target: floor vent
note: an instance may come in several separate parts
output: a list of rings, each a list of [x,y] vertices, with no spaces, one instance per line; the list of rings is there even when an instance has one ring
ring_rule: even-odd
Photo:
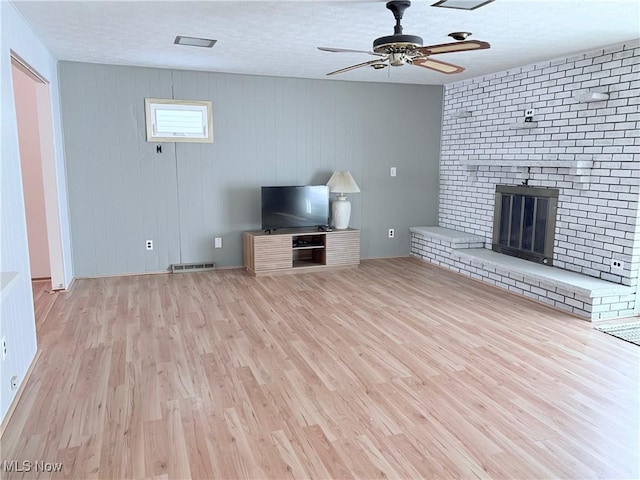
[[[181,273],[201,271],[207,271],[215,269],[215,263],[191,263],[187,264],[175,264],[171,265],[171,269],[172,273]]]

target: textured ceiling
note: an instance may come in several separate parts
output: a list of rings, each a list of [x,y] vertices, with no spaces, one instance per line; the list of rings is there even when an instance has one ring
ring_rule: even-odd
[[[438,59],[464,66],[467,71],[454,75],[446,75],[407,65],[377,70],[367,67],[330,77],[325,73],[374,58],[365,54],[320,52],[316,46],[369,50],[375,38],[393,33],[393,16],[385,7],[385,1],[177,1],[167,2],[145,1],[13,1],[16,7],[57,59],[61,60],[262,75],[354,81],[442,84],[614,44],[640,37],[640,1],[633,0],[498,0],[473,12],[430,7],[437,0],[414,0],[403,19],[404,33],[422,36],[426,45],[450,42],[448,33],[461,30],[473,32],[471,39],[489,41],[493,47],[489,50],[438,55]],[[213,49],[173,45],[175,35],[211,38],[219,40]]]

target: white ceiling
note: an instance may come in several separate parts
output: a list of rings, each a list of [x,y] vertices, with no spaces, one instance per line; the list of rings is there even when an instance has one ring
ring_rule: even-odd
[[[71,61],[184,69],[245,74],[354,81],[387,82],[418,84],[442,84],[614,44],[640,37],[640,2],[636,0],[498,0],[473,12],[430,7],[437,0],[414,0],[404,16],[404,33],[422,36],[426,45],[450,42],[448,33],[461,30],[473,32],[471,39],[489,41],[492,46],[490,50],[438,55],[438,59],[466,67],[466,72],[454,75],[445,75],[409,65],[378,70],[367,67],[326,78],[327,72],[373,59],[366,54],[321,52],[316,49],[317,45],[370,51],[374,38],[393,34],[394,18],[383,1],[193,1],[179,0],[168,2],[146,1],[14,1],[14,4],[57,59]],[[213,49],[173,45],[175,35],[211,38],[219,40]]]

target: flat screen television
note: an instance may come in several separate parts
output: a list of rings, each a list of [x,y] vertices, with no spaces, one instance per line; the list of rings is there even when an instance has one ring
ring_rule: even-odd
[[[262,229],[266,231],[287,228],[322,227],[329,227],[329,187],[325,185],[309,185],[307,186],[263,186],[261,190],[262,210]]]

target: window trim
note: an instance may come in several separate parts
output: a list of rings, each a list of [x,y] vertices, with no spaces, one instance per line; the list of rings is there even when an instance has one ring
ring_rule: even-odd
[[[208,101],[182,100],[150,98],[145,98],[145,109],[146,131],[147,142],[178,142],[201,143],[213,143],[213,115],[212,102]],[[166,136],[158,135],[154,134],[154,130],[155,110],[163,105],[175,105],[187,107],[196,107],[199,109],[205,108],[206,112],[206,129],[206,136],[188,136],[184,135]]]

